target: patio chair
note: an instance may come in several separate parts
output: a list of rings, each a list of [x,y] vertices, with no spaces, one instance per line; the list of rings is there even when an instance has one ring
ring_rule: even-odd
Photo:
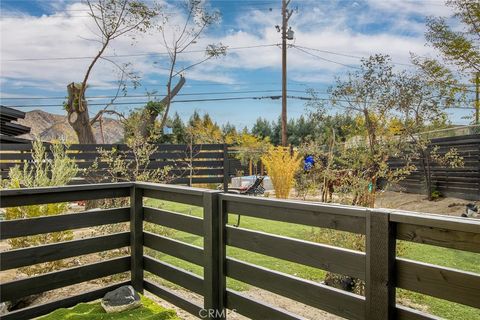
[[[264,176],[261,176],[257,177],[253,184],[251,184],[248,186],[243,187],[239,188],[228,188],[227,193],[237,194],[244,195],[251,195],[255,196],[261,194],[263,194],[265,191],[264,187],[261,185],[265,177]],[[237,227],[239,226],[240,222],[241,215],[239,213],[238,217],[237,222],[234,226]]]

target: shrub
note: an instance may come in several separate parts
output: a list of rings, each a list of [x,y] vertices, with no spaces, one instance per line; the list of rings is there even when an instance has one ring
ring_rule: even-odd
[[[51,146],[52,158],[48,158],[45,146],[39,140],[33,143],[33,153],[32,151],[33,162],[21,168],[18,165],[12,168],[9,173],[9,179],[4,181],[4,187],[9,189],[42,187],[64,185],[77,175],[78,169],[73,159],[69,158],[66,154],[68,147],[58,143],[55,143]],[[54,203],[52,204],[36,205],[16,207],[6,209],[5,217],[7,220],[16,219],[24,219],[45,216],[51,216],[63,213],[68,209],[68,203]],[[13,249],[42,245],[62,241],[67,241],[73,239],[73,233],[70,231],[64,231],[10,239],[9,243]],[[20,269],[28,275],[31,275],[50,271],[63,267],[62,261],[55,261],[22,268]]]
[[[268,151],[261,159],[265,165],[268,174],[272,181],[276,198],[281,198],[286,199],[294,184],[295,173],[300,169],[301,157],[295,152],[290,152],[289,148],[281,147],[275,147],[268,150]]]

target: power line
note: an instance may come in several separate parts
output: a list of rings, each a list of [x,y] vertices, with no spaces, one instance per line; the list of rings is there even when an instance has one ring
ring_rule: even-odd
[[[362,69],[359,67],[346,64],[336,61],[325,58],[309,52],[303,49],[302,49],[295,45],[292,45],[292,47],[306,54],[314,57],[324,61],[340,65],[351,68],[360,69]]]
[[[9,62],[32,61],[45,61],[68,60],[74,60],[93,59],[93,56],[79,56],[75,57],[62,57],[40,58],[26,58],[12,59],[2,60],[2,62]],[[149,53],[128,54],[118,55],[104,55],[101,57],[108,58],[115,58],[128,57],[145,56],[168,55],[168,52],[151,52]],[[227,51],[230,50],[236,50],[251,49],[265,47],[271,47],[278,46],[278,44],[265,44],[261,45],[244,46],[236,47],[227,47]],[[183,51],[182,54],[189,53],[201,53],[206,51],[204,50],[191,50],[189,51]]]
[[[186,96],[209,95],[237,94],[256,93],[263,93],[278,92],[282,89],[269,89],[267,90],[255,90],[235,91],[213,92],[186,93],[180,93],[175,96]],[[161,97],[166,96],[161,94],[150,94],[152,95],[145,94],[140,95],[114,96],[113,95],[93,96],[88,96],[86,101],[93,99],[109,99],[113,98],[122,99],[134,98],[145,97]],[[55,97],[15,97],[7,98],[0,97],[0,100],[50,100],[67,99],[67,96],[59,96]],[[301,93],[305,93],[305,90],[287,90],[291,92]]]
[[[170,103],[180,103],[203,102],[221,101],[242,100],[264,100],[266,99],[277,100],[281,98],[281,95],[274,96],[262,96],[240,97],[229,97],[221,98],[199,99],[178,100],[174,100]],[[38,105],[35,104],[31,105],[24,105],[10,106],[16,108],[25,108],[38,107],[36,108],[45,107],[59,107],[62,105],[54,104],[50,104]],[[143,105],[148,103],[150,101],[140,101],[136,102],[115,102],[110,105],[136,105],[141,104]],[[314,100],[310,97],[294,96],[286,96],[291,99],[306,100]],[[89,106],[105,106],[105,103],[90,103]]]

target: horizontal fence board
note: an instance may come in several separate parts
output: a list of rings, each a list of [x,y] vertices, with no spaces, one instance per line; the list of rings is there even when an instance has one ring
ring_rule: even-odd
[[[125,151],[130,150],[126,144],[72,144],[68,146],[68,150],[83,151],[95,151],[101,148],[101,149],[110,150],[114,148],[120,151]],[[32,151],[32,143],[22,143],[20,144],[4,144],[0,145],[0,151]],[[180,144],[157,144],[157,150],[162,151],[184,151],[189,149],[190,145]],[[206,150],[223,150],[224,146],[223,144],[193,144],[192,147],[195,152]],[[49,149],[52,144],[47,142],[42,144]]]
[[[193,234],[200,236],[203,236],[203,219],[185,214],[177,213],[171,211],[149,207],[144,207],[144,221],[160,225]]]
[[[256,299],[247,296],[237,292],[231,290],[227,290],[226,297],[226,306],[228,309],[235,310],[236,312],[254,320],[307,320],[300,316],[291,313],[287,311],[261,302]]]
[[[51,187],[20,189],[8,189],[0,190],[1,201],[0,205],[2,208],[41,204],[65,202],[74,201],[126,197],[130,195],[130,188],[134,185],[128,181],[127,183],[103,184],[94,184],[78,186],[65,186]]]
[[[203,184],[218,183],[222,183],[223,181],[223,177],[194,177],[192,180],[192,184]],[[190,179],[185,177],[183,178],[178,178],[171,181],[170,183],[177,184],[189,184],[190,180]]]
[[[193,168],[193,172],[196,173],[203,169],[203,170],[207,170],[211,168],[218,170],[223,167],[223,161],[199,160],[193,160],[192,162],[174,161],[166,161],[152,160],[145,169],[152,169],[163,168],[167,166],[172,167],[172,170],[178,168],[183,168],[183,171],[189,172],[191,165]],[[98,160],[100,161],[77,161],[75,162],[79,169],[89,169],[95,164],[95,169],[90,169],[95,172],[102,169],[106,169],[110,168],[109,163],[104,161]],[[15,161],[11,161],[5,162],[3,158],[0,164],[0,169],[4,170],[18,165],[21,168],[27,167],[32,168],[35,164],[30,162]]]
[[[59,271],[49,273],[20,280],[4,283],[0,285],[0,302],[18,299],[26,296],[43,292],[103,277],[123,272],[130,270],[130,257],[121,257],[81,266]]]
[[[413,291],[466,305],[480,309],[480,274],[471,273],[453,269],[397,258],[396,261],[396,272],[397,286],[401,288]]]
[[[103,297],[107,293],[125,285],[129,285],[131,281],[127,281],[118,283],[101,288],[79,294],[74,296],[61,299],[54,301],[44,303],[39,305],[35,305],[25,308],[9,312],[9,313],[2,315],[2,320],[23,320],[30,319],[44,315],[54,311],[60,308],[69,308],[83,302],[89,302]]]
[[[202,248],[192,245],[176,240],[149,232],[144,231],[143,236],[144,242],[144,246],[161,252],[192,263],[202,266],[204,256]]]
[[[403,306],[397,304],[396,309],[396,315],[395,319],[400,320],[441,320],[444,318],[441,318],[416,310]]]
[[[186,311],[195,316],[200,318],[200,313],[203,308],[203,306],[198,305],[181,297],[172,290],[155,284],[145,279],[144,284],[144,289],[149,292],[166,301]]]
[[[301,240],[249,230],[227,226],[226,233],[226,238],[227,244],[232,246],[281,259],[321,269],[350,276],[361,279],[365,279],[365,254],[360,252],[321,244],[317,244]]]
[[[365,234],[365,215],[366,209],[351,206],[331,205],[324,204],[320,205],[311,203],[276,200],[270,199],[249,197],[226,194],[220,194],[220,198],[226,202],[226,209],[228,213],[235,213],[260,218],[286,222],[312,226],[328,228],[356,233]]]
[[[185,152],[154,152],[149,155],[149,159],[152,161],[156,161],[158,159],[169,160],[180,160],[188,162],[192,159],[223,159],[223,150],[216,152],[204,152],[194,153],[190,158],[190,154]],[[100,159],[106,156],[104,154],[97,152],[67,152],[66,154],[69,158],[79,160],[91,160]],[[33,161],[34,159],[32,153],[24,152],[26,153],[0,153],[1,159],[4,160],[12,160]],[[123,152],[118,155],[120,159],[134,160],[134,154],[130,152]],[[46,151],[46,158],[53,158],[53,153]],[[112,153],[106,153],[109,155]]]
[[[202,189],[198,189],[187,187],[166,185],[150,183],[137,183],[136,186],[143,189],[143,193],[144,197],[157,199],[188,204],[196,206],[203,206],[203,193]]]
[[[227,258],[226,263],[226,275],[232,278],[306,304],[340,316],[349,319],[364,319],[365,315],[365,301],[363,297],[324,285],[305,280],[275,271],[236,260]]]
[[[397,223],[397,231],[396,229],[397,239],[431,245],[460,250],[480,253],[480,235],[472,233],[439,228],[435,228],[424,226],[420,226],[411,224]]]
[[[130,232],[120,233],[97,237],[64,242],[45,245],[2,252],[0,254],[0,271],[46,262],[103,251],[124,247],[130,244]]]
[[[146,255],[143,259],[144,265],[144,270],[149,272],[166,280],[176,284],[194,292],[199,294],[203,294],[203,279],[195,274],[181,269],[169,264],[158,260],[153,258]]]
[[[480,253],[480,220],[457,217],[449,217],[438,215],[421,214],[392,210],[390,213],[390,221],[397,223],[396,232],[397,239],[461,250]]]
[[[94,210],[78,213],[66,214],[60,215],[26,219],[10,220],[0,222],[0,240],[12,238],[52,232],[83,228],[115,223],[126,222],[130,220],[130,208],[116,208],[114,209]]]

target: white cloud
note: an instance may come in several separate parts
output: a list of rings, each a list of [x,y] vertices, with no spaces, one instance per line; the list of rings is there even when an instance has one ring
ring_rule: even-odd
[[[359,56],[366,56],[379,52],[391,55],[394,61],[408,63],[410,51],[424,55],[432,52],[431,48],[424,46],[423,24],[410,16],[429,15],[450,15],[445,7],[431,1],[398,1],[367,0],[348,3],[342,7],[337,1],[305,2],[298,13],[293,14],[291,21],[296,37],[292,44]],[[36,85],[49,89],[64,89],[70,81],[81,81],[90,59],[10,62],[11,59],[92,56],[99,50],[99,43],[84,39],[93,37],[94,25],[82,10],[86,9],[85,5],[57,0],[50,8],[54,8],[69,9],[48,16],[34,17],[16,12],[2,14],[1,29],[1,73],[2,85],[19,86]],[[269,70],[280,70],[281,55],[278,47],[262,47],[253,49],[231,50],[226,57],[210,61],[186,72],[189,79],[232,84],[237,82],[237,74],[242,71]],[[279,10],[269,11],[251,9],[243,12],[235,22],[236,28],[224,33],[210,32],[190,50],[202,50],[209,43],[221,42],[231,47],[253,46],[280,43],[280,36],[273,26],[280,23]],[[308,79],[317,79],[319,83],[325,83],[345,67],[307,55],[292,48],[288,51],[290,73],[295,80]],[[159,33],[150,33],[137,39],[133,47],[128,37],[116,39],[106,55],[117,53],[121,55],[151,52],[165,52]],[[158,56],[154,59],[146,55],[128,58],[114,58],[119,62],[133,61],[135,69],[144,76],[164,75],[165,71],[152,64],[153,60],[166,63],[166,56]],[[95,68],[91,76],[91,87],[112,86],[112,81],[116,80],[114,66],[102,60]],[[340,56],[311,51],[311,53],[345,64],[358,64],[359,60]],[[178,65],[186,66],[203,58],[203,52],[183,54]],[[385,25],[373,30],[368,29],[371,23],[381,23]],[[171,20],[181,22],[184,17],[176,13]],[[170,4],[168,10],[175,11]]]

